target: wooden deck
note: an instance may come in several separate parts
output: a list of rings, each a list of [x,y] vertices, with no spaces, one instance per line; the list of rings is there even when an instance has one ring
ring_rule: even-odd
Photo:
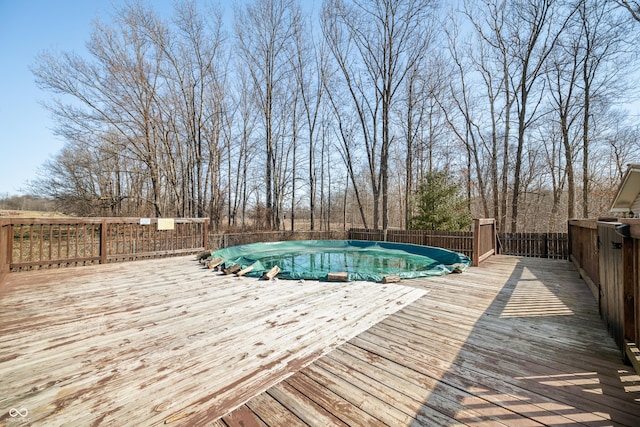
[[[597,306],[590,292],[569,262],[499,256],[462,274],[404,281],[400,286],[365,283],[264,282],[253,279],[223,277],[198,267],[193,258],[177,258],[10,275],[0,289],[0,425],[212,425],[216,426],[373,425],[592,425],[640,425],[640,378],[621,362],[621,356],[598,317]]]

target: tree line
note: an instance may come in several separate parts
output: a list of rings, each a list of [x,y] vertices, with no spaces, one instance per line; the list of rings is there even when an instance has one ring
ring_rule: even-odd
[[[460,208],[477,217],[496,217],[502,231],[556,231],[566,226],[566,219],[604,215],[628,162],[640,160],[640,129],[624,106],[634,99],[632,72],[637,67],[638,5],[634,2],[607,0],[495,0],[447,2],[432,0],[324,0],[319,11],[308,10],[300,0],[254,0],[234,6],[230,22],[219,4],[188,1],[177,3],[170,18],[157,15],[152,3],[130,2],[115,10],[109,23],[96,20],[86,45],[87,53],[45,51],[31,68],[40,87],[52,94],[49,107],[67,144],[43,166],[41,176],[30,184],[35,194],[55,199],[60,210],[79,215],[210,217],[215,228],[328,228],[334,222],[374,228],[411,227],[420,213],[430,177],[452,191],[451,199],[467,201]]]

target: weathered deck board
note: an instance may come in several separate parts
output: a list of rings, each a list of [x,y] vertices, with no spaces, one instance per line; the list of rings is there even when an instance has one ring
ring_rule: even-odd
[[[27,408],[34,425],[153,425],[280,426],[375,425],[406,426],[463,425],[494,426],[585,425],[640,425],[640,377],[621,362],[621,356],[598,317],[598,308],[589,290],[569,262],[497,256],[480,268],[471,268],[463,274],[405,281],[400,284],[261,282],[254,279],[221,277],[184,258],[62,270],[46,274],[15,273],[0,289],[0,425],[20,425],[21,419],[8,417],[8,408]]]
[[[8,408],[26,408],[32,425],[113,425],[197,422],[201,418],[211,421],[225,414],[426,293],[411,287],[360,282],[342,283],[271,281],[223,276],[197,266],[192,257],[168,259],[52,271],[46,275],[25,273],[11,274],[0,290],[0,423],[18,422],[18,417],[10,417]],[[239,412],[221,420],[228,423],[251,419],[253,412],[242,405]]]
[[[471,268],[465,274],[407,281],[402,283],[431,291],[427,294],[287,379],[288,383],[309,378],[387,425],[493,425],[526,426],[545,425],[640,426],[640,377],[622,362],[621,355],[599,319],[597,305],[588,289],[569,262],[497,256],[481,268]],[[339,419],[343,414],[342,405],[320,400],[310,393],[308,400]],[[277,402],[280,409],[290,407],[294,414],[302,404],[299,397],[279,392]],[[305,415],[313,421],[313,407],[307,407]],[[264,412],[269,403],[263,401],[259,409]],[[256,402],[250,401],[247,406],[256,408]]]

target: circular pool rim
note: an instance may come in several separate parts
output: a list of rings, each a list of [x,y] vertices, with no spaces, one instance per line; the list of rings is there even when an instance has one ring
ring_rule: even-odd
[[[326,280],[328,273],[343,272],[348,273],[348,281],[361,280],[379,282],[385,276],[394,274],[404,279],[435,276],[446,274],[456,271],[463,271],[471,264],[471,260],[465,255],[442,248],[403,243],[354,240],[291,240],[293,241],[264,242],[233,246],[213,251],[211,258],[221,258],[226,267],[238,264],[243,269],[252,265],[253,269],[246,276],[258,277],[275,265],[280,267],[279,278],[292,279]],[[287,265],[292,265],[294,257],[304,257],[326,253],[335,253],[367,259],[367,263],[356,262],[353,266],[345,265],[315,265],[310,269],[299,266],[289,269]],[[400,265],[404,263],[412,268],[406,269]],[[388,262],[395,259],[399,261],[395,264]],[[376,263],[376,255],[380,259]],[[280,264],[276,261],[280,257]]]

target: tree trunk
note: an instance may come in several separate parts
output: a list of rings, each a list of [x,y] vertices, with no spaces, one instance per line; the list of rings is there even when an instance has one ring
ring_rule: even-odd
[[[565,155],[565,165],[567,177],[568,194],[567,207],[567,219],[571,219],[575,218],[575,188],[573,164],[573,158],[572,149],[565,117],[561,118],[562,136]]]
[[[589,218],[589,189],[590,185],[589,172],[589,131],[590,109],[590,97],[587,74],[586,68],[585,67],[584,76],[586,86],[584,89],[584,104],[583,127],[583,155],[582,172],[583,176],[582,195],[583,208],[582,215],[583,218]]]

